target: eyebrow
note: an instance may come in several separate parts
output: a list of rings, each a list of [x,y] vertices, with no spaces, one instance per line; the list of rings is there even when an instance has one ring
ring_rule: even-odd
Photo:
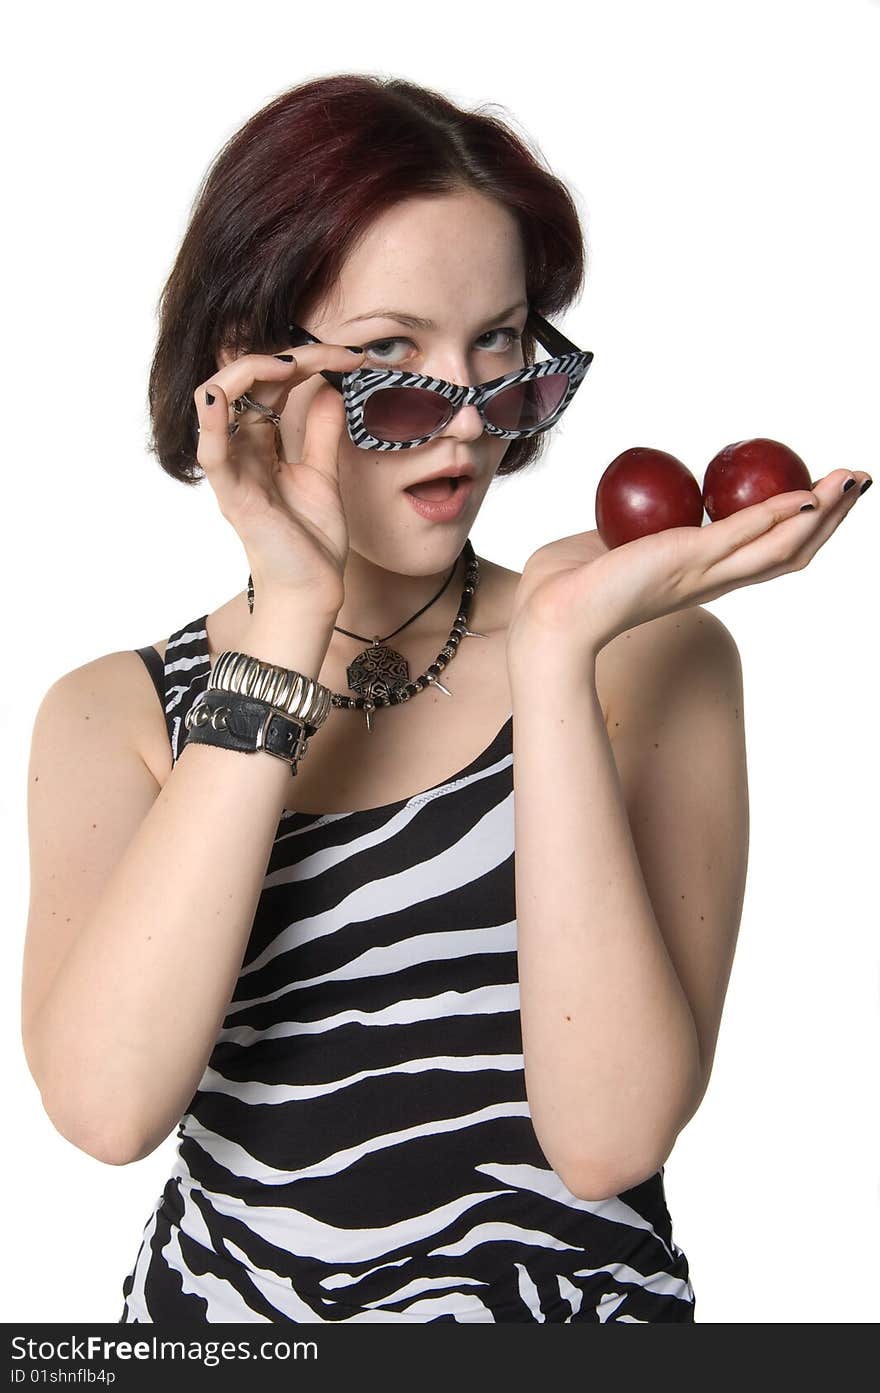
[[[375,318],[390,318],[413,328],[432,329],[437,327],[433,320],[422,318],[392,309],[377,309],[368,313],[343,321],[340,327]],[[485,322],[492,325],[498,320],[508,317],[517,310],[527,306],[527,301],[521,300],[506,308]]]

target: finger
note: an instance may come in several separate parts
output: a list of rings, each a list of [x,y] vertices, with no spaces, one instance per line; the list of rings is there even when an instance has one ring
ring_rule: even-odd
[[[742,509],[710,524],[705,530],[707,537],[706,545],[715,547],[709,563],[719,563],[753,543],[767,537],[777,525],[801,515],[802,509],[811,504],[818,507],[819,497],[813,492],[804,489],[781,493]],[[807,518],[812,514],[804,512],[802,517]]]
[[[215,382],[207,386],[203,385],[196,389],[194,396],[198,420],[198,444],[196,457],[217,496],[222,508],[224,503],[228,501],[238,481],[239,471],[229,454],[228,420],[229,410],[226,394]]]
[[[742,541],[733,551],[725,552],[706,574],[706,579],[713,585],[727,586],[742,582],[745,577],[752,583],[801,568],[836,528],[858,496],[858,480],[850,490],[843,492],[843,483],[855,475],[853,471],[837,470],[818,482],[814,495],[819,507],[802,513],[800,499],[810,497],[802,491],[782,494],[711,525],[714,528],[750,513],[760,515],[771,525],[758,533],[757,522],[750,519],[751,526],[740,531]],[[794,500],[793,506],[787,506],[789,500]]]
[[[849,496],[854,492],[857,496],[861,481],[868,475],[863,471],[838,469],[817,481],[813,488],[821,508],[834,507],[842,500],[852,501]],[[846,485],[850,479],[854,479],[855,483],[847,489]]]
[[[804,511],[804,516],[809,518],[809,505],[813,504],[817,511],[837,499],[846,480],[853,474],[843,469],[834,471],[807,490],[787,491],[740,510],[712,524],[710,531],[717,550],[715,560],[720,560],[764,536],[779,523],[783,523]]]
[[[301,457],[301,462],[319,471],[332,481],[338,483],[338,460],[345,422],[345,411],[342,397],[328,384],[322,384],[312,399],[307,413]]]
[[[273,354],[246,354],[229,362],[213,374],[207,386],[216,381],[221,386],[230,402],[237,400],[244,393],[278,411],[292,389],[317,373],[326,370],[345,372],[361,366],[364,355],[339,345],[313,344],[286,351],[291,355],[291,361],[285,361]],[[258,420],[259,412],[242,413],[239,424],[251,424]]]
[[[870,476],[864,471],[844,471],[845,475],[844,483],[851,478],[856,482],[846,491],[837,480],[835,494],[827,507],[817,514],[815,524],[795,553],[792,559],[792,569],[801,569],[806,566],[840,525],[855,505],[860,495],[860,489],[865,478]]]

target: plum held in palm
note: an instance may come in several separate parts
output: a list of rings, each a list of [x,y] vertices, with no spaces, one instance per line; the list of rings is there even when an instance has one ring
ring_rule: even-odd
[[[606,546],[612,549],[637,538],[680,526],[702,526],[703,502],[699,482],[683,463],[670,453],[649,447],[633,447],[619,454],[607,467],[598,484],[595,505],[597,530]]]
[[[811,488],[811,476],[803,460],[791,448],[776,440],[758,437],[729,444],[716,454],[706,469],[702,491],[703,504],[711,520],[715,521],[782,493]]]

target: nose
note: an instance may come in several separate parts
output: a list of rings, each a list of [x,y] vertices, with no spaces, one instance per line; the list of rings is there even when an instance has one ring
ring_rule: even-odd
[[[464,405],[456,412],[442,434],[465,441],[474,441],[482,435],[484,430],[484,423],[477,408],[472,405]]]

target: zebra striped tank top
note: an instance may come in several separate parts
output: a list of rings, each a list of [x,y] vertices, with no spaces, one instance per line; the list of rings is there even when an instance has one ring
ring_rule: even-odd
[[[205,1072],[178,1126],[175,1166],[147,1221],[134,1265],[123,1281],[123,1323],[175,1320],[186,1322],[692,1322],[695,1303],[686,1256],[674,1242],[661,1170],[626,1193],[595,1203],[574,1196],[546,1161],[531,1123],[524,1080],[516,948],[511,716],[486,749],[453,777],[408,799],[353,813],[282,812],[238,979]],[[170,636],[163,669],[156,649],[140,649],[162,696],[174,761],[185,743],[184,715],[209,680],[206,615]]]

